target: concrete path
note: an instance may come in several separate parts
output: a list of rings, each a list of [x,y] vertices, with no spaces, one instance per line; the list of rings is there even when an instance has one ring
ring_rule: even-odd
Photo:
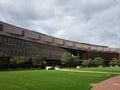
[[[76,72],[80,72],[93,73],[97,73],[110,74],[116,74],[120,75],[120,73],[116,72],[106,72],[94,71],[88,71],[76,70],[64,69],[58,69],[61,71],[65,71]]]
[[[118,76],[116,76],[112,78],[106,80],[95,85],[94,86],[91,90],[120,90],[120,75]]]

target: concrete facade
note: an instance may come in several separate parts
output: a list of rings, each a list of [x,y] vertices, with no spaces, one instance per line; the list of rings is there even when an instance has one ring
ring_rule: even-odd
[[[110,48],[106,46],[93,45],[89,44],[76,42],[62,39],[50,36],[40,33],[33,31],[28,30],[12,25],[5,23],[0,21],[0,51],[2,51],[5,55],[6,57],[23,56],[28,56],[43,55],[47,56],[49,64],[50,63],[55,64],[60,63],[60,61],[61,57],[64,52],[68,51],[75,55],[78,55],[80,59],[81,60],[98,57],[102,57],[105,61],[109,61],[110,60],[114,57],[116,58],[120,58],[120,48]]]

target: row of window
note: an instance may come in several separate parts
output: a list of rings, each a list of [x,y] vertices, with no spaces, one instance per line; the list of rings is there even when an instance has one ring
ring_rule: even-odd
[[[0,43],[5,44],[10,44],[14,45],[21,46],[29,48],[36,48],[49,49],[53,49],[57,50],[60,48],[57,48],[57,47],[45,44],[42,44],[38,43],[25,40],[15,38],[11,37],[8,37],[0,35]]]
[[[47,56],[51,58],[52,57],[59,57],[63,54],[64,50],[64,49],[57,47],[45,44],[38,43],[25,40],[15,38],[11,37],[8,37],[0,35],[0,47],[2,51],[3,52],[4,52],[6,56],[23,56],[38,55],[43,55]]]
[[[27,48],[21,48],[16,46],[10,45],[6,45],[0,44],[0,51],[2,51],[5,55],[5,56],[9,57],[18,56],[30,56],[43,55],[47,56],[49,58],[55,59],[59,59],[61,57],[62,53],[60,54],[56,53],[58,52],[54,52],[50,51],[52,52],[48,51],[39,49],[35,49],[29,48],[31,49]]]

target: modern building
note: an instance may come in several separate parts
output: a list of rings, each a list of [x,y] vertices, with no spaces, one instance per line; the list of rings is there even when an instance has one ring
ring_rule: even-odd
[[[78,56],[80,61],[91,58],[92,59],[96,57],[101,57],[107,62],[113,58],[120,58],[120,48],[110,48],[106,46],[102,46],[89,44],[76,42],[62,39],[50,36],[40,33],[33,31],[32,31],[25,29],[12,25],[5,23],[0,21],[0,51],[2,51],[5,55],[7,58],[17,56],[26,56],[31,57],[29,56],[43,55],[47,56],[48,60],[47,61],[48,64],[59,64],[61,63],[60,59],[64,52],[68,51],[72,53],[73,55],[77,55]]]

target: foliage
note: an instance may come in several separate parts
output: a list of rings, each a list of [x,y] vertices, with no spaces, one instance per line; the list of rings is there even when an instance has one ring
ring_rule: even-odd
[[[5,59],[4,57],[4,53],[0,52],[0,69],[5,69],[8,63]]]
[[[104,60],[100,57],[96,57],[94,60],[95,67],[96,66],[102,66],[104,64]]]
[[[115,58],[113,58],[109,63],[109,65],[115,66],[116,65],[120,66],[120,60]]]
[[[18,57],[14,57],[10,59],[10,61],[11,63],[20,64],[24,63],[29,60],[27,59],[29,58],[22,56]]]
[[[61,59],[63,64],[64,64],[71,60],[72,58],[72,54],[68,52],[66,52],[63,54]]]
[[[68,67],[73,66],[75,65],[75,61],[79,60],[78,59],[78,57],[77,56],[73,56],[70,52],[65,52],[62,56],[61,60],[63,65],[70,66]]]
[[[82,63],[83,66],[89,67],[93,66],[91,67],[96,66],[102,66],[104,64],[104,60],[100,57],[96,57],[94,60],[88,59],[89,60],[84,60]]]
[[[14,65],[18,65],[17,66],[19,69],[22,65],[23,64],[29,60],[29,58],[22,56],[15,56],[17,57],[10,58],[10,63]]]
[[[32,57],[33,68],[34,67],[40,67],[44,68],[46,64],[47,57],[45,56],[40,55],[38,56]]]
[[[0,52],[0,60],[3,59],[4,55],[4,53]]]
[[[89,67],[94,65],[94,60],[88,59],[89,60],[84,60],[82,63],[83,66]]]

